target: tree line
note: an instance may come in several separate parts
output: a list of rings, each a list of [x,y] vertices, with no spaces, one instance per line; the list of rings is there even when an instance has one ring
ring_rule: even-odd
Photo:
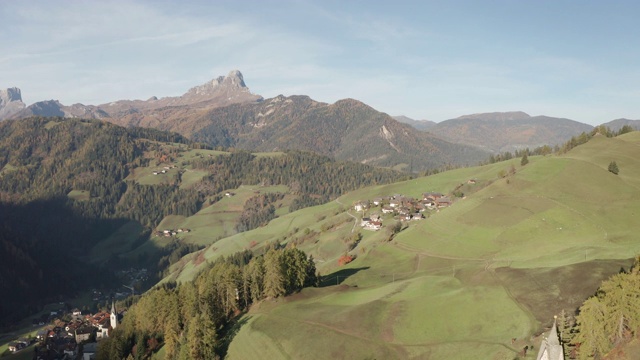
[[[273,203],[284,198],[284,193],[268,193],[254,196],[250,198],[245,202],[243,210],[236,226],[236,230],[239,232],[248,231],[264,225],[276,217]]]
[[[108,339],[100,342],[97,359],[146,359],[162,345],[166,359],[215,359],[224,356],[226,348],[225,332],[231,322],[236,321],[251,304],[271,298],[278,298],[299,291],[304,287],[317,285],[318,280],[313,259],[294,247],[282,248],[274,245],[262,255],[255,257],[248,251],[215,261],[197,275],[193,281],[181,284],[165,284],[149,291],[128,309],[125,317]]]
[[[640,335],[640,256],[628,272],[621,272],[604,281],[594,295],[585,301],[579,309],[573,325],[565,326],[567,330],[563,332],[562,341],[565,348],[565,353],[575,358],[582,359],[600,359],[615,351],[624,357],[623,345]]]
[[[556,145],[553,147],[546,145],[540,146],[533,149],[526,148],[526,149],[515,150],[514,152],[505,152],[497,154],[491,154],[488,160],[481,163],[481,165],[492,164],[497,162],[506,161],[515,158],[524,158],[525,156],[538,155],[563,154],[578,146],[586,143],[592,138],[598,134],[608,137],[614,137],[635,131],[630,125],[625,125],[617,131],[612,130],[606,126],[601,125],[596,127],[590,133],[584,132],[577,136],[574,136],[562,145]],[[523,160],[524,164],[521,165],[525,166],[528,161]]]

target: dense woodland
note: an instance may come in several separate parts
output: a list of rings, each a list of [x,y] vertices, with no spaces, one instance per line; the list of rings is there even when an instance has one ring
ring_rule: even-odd
[[[5,250],[0,255],[8,258],[0,262],[0,293],[7,294],[0,308],[0,327],[33,310],[38,305],[87,286],[89,279],[93,279],[93,287],[102,281],[93,276],[98,270],[82,261],[92,247],[127,222],[136,221],[147,229],[136,244],[145,241],[144,237],[167,215],[194,215],[206,200],[210,202],[221,198],[220,192],[245,184],[288,185],[296,198],[291,210],[323,203],[348,191],[364,186],[388,183],[407,178],[406,174],[361,164],[336,161],[327,157],[301,152],[287,152],[282,156],[258,157],[246,152],[235,152],[194,161],[192,167],[207,170],[212,174],[187,189],[180,189],[180,175],[161,185],[140,185],[125,179],[134,168],[149,165],[177,155],[177,146],[161,146],[167,144],[180,144],[191,149],[201,149],[207,146],[190,142],[180,135],[142,128],[125,128],[95,120],[48,118],[31,118],[0,123],[0,244]],[[254,212],[247,210],[237,230],[246,230],[263,224],[275,215],[267,205],[265,210]],[[177,245],[169,247],[170,253],[160,252],[161,259],[143,259],[146,266],[158,266],[158,270],[193,248]],[[67,195],[73,190],[87,193],[86,199],[76,199]],[[116,255],[106,266],[125,266]]]
[[[215,359],[224,355],[233,332],[232,321],[238,320],[240,315],[253,303],[283,296],[299,291],[304,287],[317,285],[318,280],[313,259],[298,249],[289,247],[284,249],[275,246],[255,258],[249,250],[214,262],[192,281],[177,286],[173,284],[162,285],[145,293],[135,304],[128,309],[126,317],[109,338],[100,342],[98,359],[122,359],[126,358],[145,359],[163,345],[166,359]]]
[[[239,232],[251,230],[263,225],[275,218],[275,209],[274,202],[283,198],[285,194],[279,193],[269,193],[255,196],[247,200],[244,206],[244,208],[239,221],[235,228]]]
[[[637,258],[634,266],[627,272],[621,272],[604,281],[594,296],[586,300],[580,308],[574,322],[571,317],[561,316],[559,323],[559,329],[561,333],[561,339],[567,357],[582,359],[601,359],[608,355],[614,358],[626,358],[624,346],[632,340],[637,338],[640,332],[640,258]]]

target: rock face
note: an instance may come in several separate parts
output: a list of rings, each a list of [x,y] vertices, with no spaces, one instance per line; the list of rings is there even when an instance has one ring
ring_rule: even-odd
[[[25,105],[22,101],[21,94],[21,90],[16,87],[0,90],[0,120],[11,117],[14,114],[19,112],[25,108]]]
[[[5,111],[4,102],[0,100],[0,119],[9,118],[20,118],[32,116],[55,116],[102,119],[124,126],[138,126],[157,127],[178,117],[183,117],[195,112],[238,103],[249,103],[262,101],[262,97],[252,93],[246,85],[240,71],[234,69],[226,76],[221,76],[202,85],[191,88],[183,96],[158,98],[154,96],[145,101],[141,100],[121,100],[96,106],[92,105],[75,104],[70,106],[63,105],[58,100],[50,100],[38,102],[27,107],[20,101],[21,106],[13,105]],[[20,99],[20,89],[13,88],[3,92],[3,99],[16,98]]]

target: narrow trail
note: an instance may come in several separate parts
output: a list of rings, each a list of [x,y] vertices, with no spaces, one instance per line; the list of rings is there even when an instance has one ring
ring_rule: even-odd
[[[351,230],[351,233],[354,233],[356,227],[358,222],[358,218],[350,213],[348,209],[346,212],[346,213],[354,219],[354,224]],[[336,198],[335,201],[342,206],[344,206],[346,205],[339,201],[339,198]]]

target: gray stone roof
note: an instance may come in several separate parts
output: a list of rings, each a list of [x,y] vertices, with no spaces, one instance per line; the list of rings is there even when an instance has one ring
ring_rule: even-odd
[[[547,336],[543,338],[536,360],[564,360],[564,354],[562,345],[560,344],[558,331],[557,328],[557,317],[554,316],[554,322],[552,327]]]

